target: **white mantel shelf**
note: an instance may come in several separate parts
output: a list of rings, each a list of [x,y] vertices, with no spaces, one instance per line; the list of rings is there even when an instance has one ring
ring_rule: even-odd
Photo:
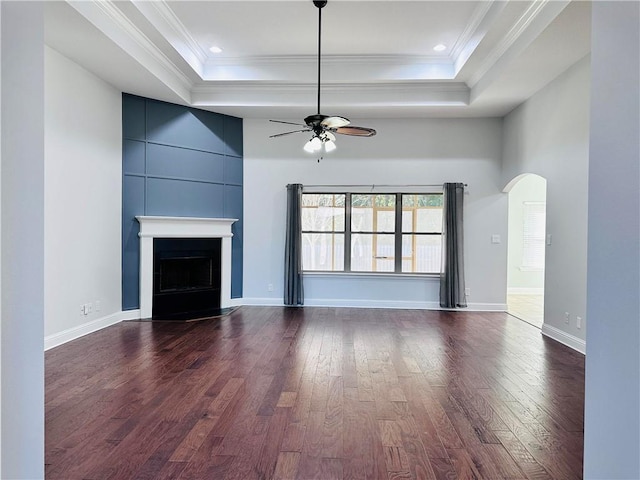
[[[220,308],[226,308],[230,306],[231,288],[231,239],[232,235],[231,226],[238,219],[219,218],[175,217],[155,216],[135,216],[140,224],[140,315],[143,319],[152,317],[153,295],[153,238],[221,238],[221,287]]]
[[[232,237],[231,225],[239,219],[221,218],[176,217],[158,216],[135,216],[140,224],[140,230],[139,237],[186,238],[217,238]]]

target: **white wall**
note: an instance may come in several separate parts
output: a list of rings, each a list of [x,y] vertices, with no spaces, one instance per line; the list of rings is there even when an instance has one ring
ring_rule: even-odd
[[[43,6],[41,2],[1,2],[2,37],[1,41],[2,79],[2,143],[2,179],[1,198],[2,242],[1,261],[2,269],[1,314],[2,324],[1,365],[2,441],[1,462],[3,479],[36,479],[44,477],[44,371],[43,344],[44,286],[43,258],[44,252],[44,219],[43,174],[44,152],[43,92],[44,88],[43,60]]]
[[[502,183],[504,187],[515,177],[524,173],[535,173],[547,179],[547,234],[552,234],[552,244],[546,247],[544,333],[583,352],[585,347],[586,315],[587,185],[588,174],[589,120],[589,91],[590,83],[589,58],[584,58],[508,115],[504,121],[504,138]],[[570,323],[566,325],[564,312],[570,312]],[[577,317],[582,317],[582,329],[577,328]]]
[[[338,149],[320,162],[301,150],[307,138],[303,133],[274,139],[267,136],[287,129],[265,120],[244,120],[244,299],[245,303],[283,304],[283,265],[286,197],[284,188],[288,183],[317,184],[441,184],[445,182],[467,182],[469,194],[465,196],[465,266],[470,308],[489,309],[505,309],[506,274],[507,195],[500,192],[501,119],[450,119],[356,120],[356,125],[366,125],[378,129],[378,135],[369,139],[340,136],[337,141]],[[305,279],[305,304],[436,308],[438,304],[438,279],[417,278],[307,275]],[[491,234],[500,234],[503,240],[501,244],[491,244]],[[274,285],[274,291],[268,292],[268,284]]]
[[[592,8],[592,63],[590,161],[589,175],[588,294],[587,310],[590,322],[587,340],[584,479],[640,479],[640,196],[640,4],[636,2],[594,2]]]
[[[524,219],[524,202],[546,202],[546,180],[538,175],[529,174],[523,177],[515,184],[509,192],[508,235],[508,260],[507,287],[508,293],[542,294],[544,287],[544,269],[534,270],[522,268],[522,262],[524,233],[523,229]]]
[[[119,320],[117,313],[121,311],[121,221],[122,145],[121,96],[120,92],[54,50],[45,47],[45,341],[45,347],[50,347]],[[93,303],[92,312],[86,316],[80,312],[80,305]],[[96,302],[100,302],[100,310],[96,309]]]
[[[0,294],[0,385],[2,385],[2,355],[1,351],[2,345],[2,295]],[[2,223],[1,204],[0,202],[0,293],[2,291],[2,263],[1,259],[2,255]],[[0,115],[0,200],[2,197],[2,180],[1,176],[2,166],[2,115]],[[2,110],[2,50],[0,47],[0,113]],[[0,433],[0,478],[2,478],[2,436]],[[2,9],[0,5],[0,40],[2,37]],[[0,412],[2,412],[2,396],[0,393]],[[0,413],[0,432],[2,432],[2,416]]]

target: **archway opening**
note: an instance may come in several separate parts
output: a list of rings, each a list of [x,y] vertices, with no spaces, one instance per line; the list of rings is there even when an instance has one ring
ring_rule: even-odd
[[[508,313],[540,329],[544,322],[544,288],[545,266],[546,224],[546,179],[538,175],[527,173],[514,178],[503,190],[509,194],[507,284],[507,299]]]

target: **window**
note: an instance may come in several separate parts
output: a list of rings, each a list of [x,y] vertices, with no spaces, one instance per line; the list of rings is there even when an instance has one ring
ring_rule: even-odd
[[[396,195],[382,194],[351,194],[351,252],[350,257],[351,271],[358,272],[395,272],[395,215]]]
[[[302,194],[302,235],[303,269],[314,271],[344,271],[345,215],[345,194]]]
[[[351,193],[302,194],[302,223],[303,267],[305,271],[365,272],[388,273],[439,273],[441,261],[442,194],[379,193],[373,194]]]
[[[523,202],[523,233],[522,268],[536,270],[544,268],[545,260],[545,234],[546,212],[546,202]]]
[[[443,219],[443,198],[442,194],[434,195],[427,195],[421,194],[409,195],[403,194],[402,199],[402,271],[416,273],[439,273],[441,266],[441,238]]]

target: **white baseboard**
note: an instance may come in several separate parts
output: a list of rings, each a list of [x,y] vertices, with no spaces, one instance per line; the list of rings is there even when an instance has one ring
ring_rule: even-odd
[[[81,337],[118,323],[124,320],[131,311],[127,311],[125,312],[118,312],[83,324],[45,337],[44,340],[44,349],[45,351]]]
[[[586,342],[583,340],[548,324],[543,324],[541,331],[543,335],[553,339],[575,350],[584,355],[586,352]]]
[[[544,295],[544,287],[507,287],[507,295]]]
[[[237,302],[238,306],[246,305],[249,306],[284,306],[283,299],[281,298],[273,298],[267,297],[263,298],[256,297],[252,298],[247,298],[233,299],[234,302]]]
[[[440,308],[437,302],[404,301],[382,300],[374,300],[368,299],[364,300],[356,299],[312,299],[305,299],[305,306],[332,307],[370,308],[408,309],[418,309],[435,310]]]
[[[139,309],[135,309],[133,310],[129,310],[120,312],[121,316],[122,316],[121,320],[124,321],[140,320],[141,318],[141,310]]]
[[[320,299],[306,298],[303,306],[332,307],[369,308],[410,309],[439,310],[443,310],[437,302],[403,301],[343,299]],[[283,300],[277,298],[245,298],[237,299],[241,305],[262,306],[284,306]],[[507,310],[507,304],[479,303],[469,303],[468,307],[463,309],[455,309],[455,311],[496,311],[503,312]]]
[[[44,340],[44,347],[45,351],[123,321],[140,320],[140,309],[118,312],[48,336]],[[304,306],[331,307],[372,308],[407,309],[443,310],[437,302],[386,301],[379,300],[329,299],[307,299]],[[251,306],[285,306],[280,298],[270,298],[240,298],[231,300],[231,307],[246,305]],[[470,303],[467,308],[452,310],[457,311],[506,311],[506,304],[479,303]]]
[[[471,311],[475,311],[498,312],[506,312],[508,308],[506,303],[501,304],[497,303],[469,303],[466,310]]]

